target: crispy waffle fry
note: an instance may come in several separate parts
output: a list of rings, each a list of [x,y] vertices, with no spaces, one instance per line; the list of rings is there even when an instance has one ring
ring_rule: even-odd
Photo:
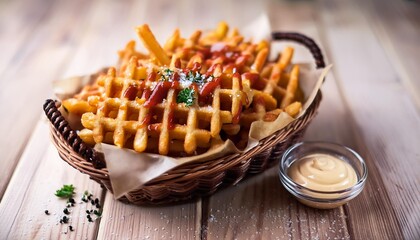
[[[302,95],[299,88],[299,66],[290,66],[294,48],[289,47],[284,50],[276,63],[268,62],[270,44],[266,41],[255,43],[248,41],[235,29],[229,32],[229,26],[222,21],[215,30],[210,32],[203,37],[201,31],[196,31],[188,38],[183,38],[177,28],[163,46],[158,43],[147,25],[143,25],[135,29],[151,56],[135,51],[135,42],[129,42],[125,48],[119,52],[120,59],[118,68],[111,67],[107,74],[101,76],[91,85],[87,86],[73,98],[63,101],[63,105],[71,112],[79,114],[84,128],[78,132],[82,140],[90,144],[105,142],[123,148],[131,148],[138,152],[150,152],[164,155],[181,156],[198,154],[204,152],[216,144],[221,144],[225,138],[231,139],[239,146],[246,146],[248,130],[254,121],[274,121],[281,112],[285,112],[293,117],[299,114],[302,107]]]
[[[132,79],[134,75],[127,71],[125,76],[117,77],[115,69],[111,68],[107,76],[103,76],[97,83],[105,89],[102,101],[98,96],[93,96],[87,101],[97,109],[96,113],[90,112],[83,115],[81,120],[84,127],[92,131],[84,131],[81,137],[88,142],[104,142],[107,134],[113,134],[113,144],[119,147],[131,147],[138,152],[149,151],[164,155],[175,152],[182,143],[183,147],[181,152],[190,155],[195,153],[198,148],[210,148],[213,139],[218,138],[223,124],[230,123],[238,123],[242,105],[243,92],[240,91],[240,75],[235,73],[232,77],[222,76],[220,65],[216,65],[204,74],[192,69],[164,68],[157,72],[152,71],[145,80]],[[139,68],[137,61],[131,61],[126,70]],[[186,95],[187,99],[182,99],[185,90],[192,92],[191,96]],[[215,93],[211,98],[207,98],[211,93]],[[192,77],[194,82],[187,79]],[[175,150],[171,146],[177,146]],[[188,83],[189,87],[184,88]],[[198,82],[199,77],[202,82]]]

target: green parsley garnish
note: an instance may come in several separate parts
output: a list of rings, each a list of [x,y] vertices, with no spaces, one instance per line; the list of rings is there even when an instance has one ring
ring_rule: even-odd
[[[174,72],[173,70],[169,69],[164,69],[162,73],[161,78],[160,80],[163,81],[169,81]]]
[[[72,185],[63,185],[63,187],[61,189],[57,190],[55,194],[57,197],[66,198],[71,198],[73,196],[75,187]]]
[[[194,95],[195,91],[192,89],[186,88],[182,90],[178,93],[177,99],[177,103],[185,103],[187,107],[188,106],[191,106],[194,102],[195,98]]]
[[[102,213],[103,212],[99,210],[98,212],[98,210],[94,210],[93,212],[97,217],[101,217]]]
[[[194,82],[199,84],[203,84],[205,81],[205,79],[204,75],[200,74],[200,72],[195,72],[195,74],[191,71],[190,70],[187,74],[183,73],[180,74],[181,78],[186,81]]]
[[[197,71],[194,79],[193,82],[202,83],[204,82],[204,76],[202,75],[198,72]]]

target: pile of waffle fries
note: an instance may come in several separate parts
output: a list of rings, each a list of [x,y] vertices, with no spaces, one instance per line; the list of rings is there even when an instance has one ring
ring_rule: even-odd
[[[268,61],[270,42],[264,40],[259,42],[246,41],[237,29],[229,30],[229,26],[221,21],[216,29],[204,35],[201,31],[196,31],[188,38],[182,38],[180,32],[177,28],[163,46],[158,43],[147,24],[136,28],[138,34],[149,54],[136,51],[135,41],[130,41],[123,50],[119,51],[119,61],[116,67],[109,68],[107,73],[99,76],[94,83],[86,86],[78,93],[72,97],[63,101],[62,105],[66,111],[80,117],[83,128],[78,133],[81,139],[88,144],[103,143],[113,144],[121,148],[133,149],[138,152],[146,152],[174,156],[189,156],[203,153],[229,139],[233,141],[239,149],[246,146],[250,127],[253,121],[274,121],[282,111],[294,117],[301,111],[303,95],[299,87],[299,67],[291,64],[294,49],[288,46],[278,56],[276,61]]]

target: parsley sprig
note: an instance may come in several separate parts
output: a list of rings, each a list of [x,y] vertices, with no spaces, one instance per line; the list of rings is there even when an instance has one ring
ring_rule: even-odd
[[[184,88],[186,89],[182,89],[178,94],[177,99],[177,103],[185,103],[186,106],[190,106],[193,105],[195,99],[194,95],[195,91],[194,90],[189,88]]]
[[[63,185],[63,187],[61,189],[57,190],[55,194],[57,197],[64,198],[71,198],[73,196],[75,187],[71,184],[72,185]]]
[[[205,83],[206,80],[204,75],[197,71],[198,72],[193,73],[193,71],[189,71],[187,74],[183,73],[180,74],[181,78],[185,80],[186,81],[188,81],[196,83],[201,84]]]
[[[164,69],[162,72],[162,74],[160,80],[163,81],[170,81],[172,74],[173,76],[174,71],[172,70],[167,68],[168,69]]]

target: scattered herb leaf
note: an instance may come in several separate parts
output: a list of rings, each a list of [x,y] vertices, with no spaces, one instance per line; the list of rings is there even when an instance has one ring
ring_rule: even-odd
[[[195,91],[192,89],[186,88],[182,90],[178,93],[177,99],[177,103],[184,103],[188,106],[191,106],[194,102],[195,98],[194,95]]]
[[[94,212],[93,212],[97,217],[101,217],[102,212],[100,211],[94,210]]]
[[[169,81],[174,72],[173,70],[169,69],[164,69],[162,73],[161,78],[160,80],[163,81]]]
[[[63,185],[63,187],[61,189],[57,190],[55,194],[57,197],[66,198],[70,198],[72,197],[74,193],[74,189],[75,189],[73,185]]]

